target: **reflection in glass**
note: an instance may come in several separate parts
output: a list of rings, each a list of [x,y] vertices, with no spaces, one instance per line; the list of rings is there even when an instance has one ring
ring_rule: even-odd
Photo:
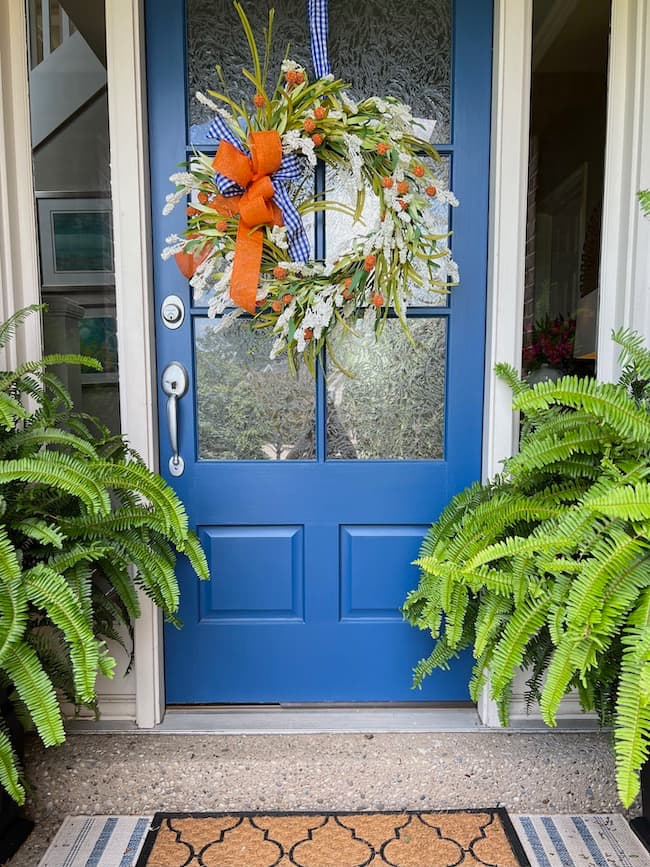
[[[331,66],[335,76],[351,83],[352,96],[392,95],[411,105],[415,117],[430,119],[427,125],[431,140],[441,143],[450,141],[452,0],[429,0],[424,9],[419,0],[404,0],[397,4],[374,0],[353,4],[346,0],[330,0],[329,13]],[[203,143],[212,112],[193,98],[196,90],[218,89],[215,66],[221,64],[232,98],[238,102],[253,97],[252,85],[242,77],[241,68],[250,66],[249,52],[239,20],[230,0],[187,0],[187,37],[189,118],[192,142]],[[270,8],[276,7],[274,49],[270,65],[271,76],[278,70],[288,43],[291,47],[289,56],[311,70],[306,0],[258,0],[248,12],[259,45],[263,44],[262,32]],[[431,120],[437,122],[434,134]]]
[[[378,200],[371,190],[367,189],[361,220],[356,222],[345,214],[333,211],[325,213],[326,237],[326,252],[328,261],[334,261],[348,249],[351,237],[360,237],[371,230],[379,218]],[[328,198],[352,207],[356,206],[356,192],[347,179],[341,177],[327,166],[326,175],[326,194]],[[430,293],[426,287],[426,283],[421,287],[411,282],[410,287],[415,306],[443,306],[447,304],[448,295],[444,293]],[[436,233],[445,234],[450,230],[450,206],[433,199],[430,205],[434,216]],[[441,189],[449,189],[450,165],[450,157],[444,155],[436,165],[436,180]],[[416,267],[425,279],[428,270],[423,263],[417,262]],[[452,238],[448,243],[452,247]]]
[[[328,371],[327,459],[439,459],[443,457],[446,364],[446,322],[444,318],[409,319],[409,328],[418,345],[412,348],[398,320],[388,320],[380,340],[376,343],[373,332],[369,332],[357,340],[345,334],[334,346],[334,352],[340,364],[355,376],[349,378],[330,363]]]
[[[219,331],[218,321],[206,319],[195,319],[195,352],[199,458],[206,460],[298,460],[313,459],[315,455],[314,414],[314,383],[304,370],[299,378],[292,376],[284,360],[269,360],[272,337],[251,332],[246,322],[237,322]]]

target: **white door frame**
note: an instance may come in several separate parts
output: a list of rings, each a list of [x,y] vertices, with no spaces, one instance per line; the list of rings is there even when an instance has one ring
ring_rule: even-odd
[[[150,227],[143,0],[106,0],[110,139],[114,225],[121,411],[124,431],[150,467],[157,469],[158,453],[153,323],[152,258]],[[485,478],[494,474],[516,445],[516,430],[507,390],[491,372],[497,360],[520,364],[523,309],[524,257],[527,186],[532,0],[495,0],[490,236],[483,465]],[[650,0],[613,0],[602,257],[598,373],[606,379],[616,377],[616,357],[609,340],[610,328],[625,325],[637,328],[650,338],[650,223],[641,220],[634,198],[637,188],[650,186],[650,113],[641,110],[650,103]],[[31,199],[32,184],[24,5],[8,0],[0,0],[0,249],[5,253],[0,265],[0,314],[2,318],[22,305],[39,301],[35,213],[24,204]],[[137,725],[146,729],[160,722],[164,714],[162,625],[160,615],[148,600],[143,600],[142,616],[135,626],[136,672],[135,716]],[[40,328],[35,319],[7,361],[37,356],[41,348]],[[485,724],[497,724],[494,706],[485,693],[478,709]]]

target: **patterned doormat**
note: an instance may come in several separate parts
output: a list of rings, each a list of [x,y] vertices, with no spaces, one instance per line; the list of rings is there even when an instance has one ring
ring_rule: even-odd
[[[209,814],[157,813],[136,867],[383,867],[443,867],[479,865],[506,867],[531,867],[505,809],[490,808],[483,810],[387,813],[327,813]]]

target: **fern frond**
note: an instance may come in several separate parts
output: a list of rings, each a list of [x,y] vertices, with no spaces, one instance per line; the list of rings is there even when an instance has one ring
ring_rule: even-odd
[[[620,386],[587,378],[583,379],[573,376],[564,376],[556,382],[540,382],[527,392],[516,396],[513,402],[514,407],[524,412],[538,411],[556,404],[580,409],[590,413],[604,424],[608,425],[614,433],[622,439],[642,445],[650,441],[650,416],[642,411],[628,395],[626,390]]]
[[[85,702],[94,700],[99,655],[98,644],[84,611],[63,576],[53,569],[43,564],[38,564],[24,574],[27,596],[35,606],[44,610],[52,621],[61,631],[66,641],[69,645],[76,691],[81,700]]]
[[[51,545],[61,550],[66,537],[57,526],[38,518],[26,518],[12,525],[12,528],[26,536],[46,545]]]
[[[0,324],[0,348],[4,348],[7,344],[13,338],[18,327],[22,325],[27,318],[33,313],[40,311],[44,309],[44,305],[33,304],[25,307],[17,311],[4,322]]]
[[[40,736],[45,746],[53,746],[64,742],[65,736],[61,714],[52,683],[43,668],[33,648],[24,642],[19,642],[12,647],[12,652],[2,661],[2,666],[12,680],[18,694],[26,706]]]
[[[0,728],[0,785],[7,791],[9,795],[17,804],[22,805],[25,803],[25,790],[20,780],[20,775],[18,762],[18,758],[7,735]]]
[[[107,491],[97,480],[97,476],[83,463],[68,455],[52,453],[42,455],[0,462],[0,485],[19,480],[34,484],[45,484],[62,490],[78,498],[88,506],[92,511],[107,514],[110,510],[110,503]]]
[[[615,729],[616,778],[619,795],[624,806],[629,807],[639,791],[638,771],[648,758],[650,751],[650,697],[644,677],[650,662],[650,657],[639,659],[636,648],[639,635],[645,638],[650,630],[650,591],[646,590],[641,597],[639,605],[631,615],[622,637],[623,651],[617,701]]]
[[[526,647],[532,636],[536,634],[543,626],[550,603],[548,598],[541,597],[535,600],[526,600],[513,615],[507,625],[503,635],[495,648],[493,656],[493,667],[492,692],[493,698],[498,699],[506,687],[512,680],[516,668],[521,665]]]

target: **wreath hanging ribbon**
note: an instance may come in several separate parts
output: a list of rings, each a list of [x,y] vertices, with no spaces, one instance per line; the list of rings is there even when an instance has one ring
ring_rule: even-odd
[[[277,131],[251,132],[248,137],[249,149],[248,155],[227,123],[218,114],[208,128],[207,136],[220,142],[214,161],[215,182],[221,196],[214,204],[215,209],[230,217],[240,213],[230,295],[234,303],[251,314],[255,314],[263,246],[263,226],[286,226],[288,230],[288,252],[292,261],[306,263],[311,257],[310,244],[300,215],[287,192],[284,182],[299,179],[302,173],[301,161],[294,153],[283,157],[281,137]],[[308,18],[312,59],[316,77],[320,78],[330,74],[328,51],[328,0],[308,0]],[[191,277],[209,251],[192,254],[180,253],[175,256],[178,266],[184,275]],[[222,199],[232,199],[229,204]]]

